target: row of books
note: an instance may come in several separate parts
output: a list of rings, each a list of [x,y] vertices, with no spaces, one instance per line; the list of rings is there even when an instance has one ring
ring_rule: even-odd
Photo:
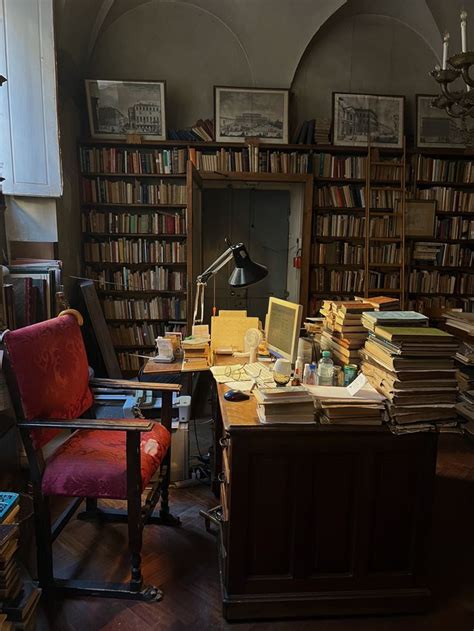
[[[345,208],[363,208],[365,205],[365,187],[355,185],[329,186],[326,185],[315,188],[314,195],[314,204],[315,208],[322,207]]]
[[[213,172],[251,172],[297,174],[307,174],[312,172],[312,165],[311,154],[304,152],[289,152],[261,149],[257,145],[240,149],[226,149],[222,148],[211,152],[192,148],[189,149],[189,157],[198,171]]]
[[[424,200],[437,200],[437,210],[445,212],[474,212],[474,194],[468,191],[461,190],[457,188],[443,187],[432,187],[422,189],[417,192],[417,198]]]
[[[193,142],[199,141],[200,142],[211,142],[215,140],[215,136],[214,121],[210,119],[198,119],[192,127],[184,129],[172,129],[168,128],[167,133],[167,137],[171,140],[183,140]]]
[[[185,185],[168,183],[163,180],[158,184],[150,184],[136,179],[135,181],[113,180],[109,180],[98,177],[93,179],[87,178],[82,178],[82,188],[83,202],[88,203],[140,204],[167,204],[186,205],[187,201],[187,190]]]
[[[80,147],[80,167],[82,173],[134,174],[155,174],[159,175],[170,174],[184,174],[186,170],[187,152],[186,148],[158,149],[134,149],[115,147]]]
[[[365,286],[365,270],[331,270],[329,273],[322,269],[314,269],[311,278],[311,291],[332,293],[343,292],[347,294],[354,293],[363,293]],[[400,276],[399,272],[395,272],[385,273],[373,271],[369,271],[368,282],[369,289],[398,289],[400,286]]]
[[[137,213],[119,213],[103,212],[95,210],[91,210],[82,214],[82,229],[84,232],[103,233],[156,234],[174,234],[185,235],[187,230],[187,214],[185,210],[180,211],[173,213],[167,213],[161,212],[141,214]]]
[[[187,276],[185,272],[170,270],[169,268],[156,266],[152,268],[133,272],[130,268],[124,267],[117,271],[106,269],[98,269],[86,266],[85,271],[85,276],[89,279],[97,281],[99,289],[103,290],[134,291],[186,291]]]
[[[319,214],[313,222],[313,236],[318,237],[318,236],[349,237],[354,237],[361,238],[365,237],[365,216],[359,215],[335,214]],[[381,217],[372,217],[369,221],[369,236],[375,238],[397,238],[399,227],[398,218],[388,214]]]
[[[435,270],[431,271],[425,270],[411,270],[408,281],[408,291],[412,293],[420,292],[421,293],[438,293],[461,294],[474,294],[474,275],[468,274],[448,274]]]
[[[365,256],[365,246],[361,245],[353,245],[347,242],[334,242],[330,243],[312,243],[311,254],[311,264],[364,264]]]
[[[147,360],[143,357],[130,353],[120,352],[116,354],[120,368],[124,372],[138,372],[142,366]],[[140,352],[140,355],[145,355],[151,357],[157,353],[147,352],[146,350]]]
[[[319,118],[310,119],[303,122],[299,128],[296,128],[292,140],[293,144],[322,144],[326,145],[330,143],[331,121],[330,118]]]
[[[313,162],[313,172],[315,176],[326,178],[337,178],[362,179],[366,178],[367,172],[367,157],[363,156],[337,156],[327,153],[320,153],[314,155]]]
[[[178,298],[167,298],[157,297],[150,299],[128,299],[106,298],[102,300],[103,311],[106,319],[165,320],[186,320],[186,300]]]
[[[470,183],[474,182],[474,162],[470,160],[453,160],[433,158],[419,155],[414,157],[417,161],[415,174],[418,180],[427,181],[455,183]]]
[[[377,320],[361,352],[363,360],[361,366],[363,372],[367,379],[388,401],[387,409],[389,419],[395,433],[418,430],[430,430],[433,424],[455,426],[457,422],[455,407],[457,392],[456,372],[453,358],[459,345],[453,336],[446,332],[427,326],[428,319],[419,320],[420,314],[412,313],[413,321],[409,322],[406,317],[410,312],[400,312],[404,317],[394,317],[389,322]],[[407,425],[411,425],[409,429],[403,428]]]
[[[418,261],[427,261],[434,265],[452,267],[471,267],[474,263],[474,250],[468,247],[464,247],[460,244],[450,244],[423,242],[416,242],[413,247],[412,259]]]
[[[414,298],[410,298],[408,302],[408,309],[418,311],[422,313],[433,313],[437,314],[448,309],[460,308],[465,312],[474,312],[474,298],[452,298],[448,296],[435,296],[431,297],[423,296]]]
[[[111,239],[107,241],[96,241],[92,240],[84,243],[84,261],[89,262],[138,263],[186,263],[186,243],[178,241],[164,241],[145,239],[138,239],[120,238],[115,240]]]
[[[474,220],[466,219],[459,217],[447,217],[449,218],[437,219],[436,222],[436,237],[441,239],[445,238],[450,239],[459,239],[474,240]]]
[[[136,346],[140,347],[155,346],[155,341],[157,337],[169,331],[182,331],[185,327],[179,323],[171,323],[171,326],[167,326],[163,323],[152,323],[144,322],[140,324],[124,325],[121,324],[117,325],[109,324],[109,329],[114,346]]]

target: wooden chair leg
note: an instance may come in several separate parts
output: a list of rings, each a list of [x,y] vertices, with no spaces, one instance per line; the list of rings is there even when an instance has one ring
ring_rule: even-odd
[[[140,459],[140,438],[139,433],[127,432],[127,501],[128,523],[129,547],[131,558],[131,576],[130,589],[134,591],[141,591],[143,580],[141,570],[141,556],[143,524],[141,508],[141,482]]]
[[[34,514],[37,554],[38,576],[40,587],[46,590],[54,586],[54,577],[52,547],[51,520],[49,504],[49,499],[46,495],[44,497],[40,491],[34,490]]]

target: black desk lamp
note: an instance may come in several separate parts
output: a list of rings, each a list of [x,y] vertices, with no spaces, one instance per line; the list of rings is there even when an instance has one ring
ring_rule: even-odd
[[[253,262],[249,256],[247,249],[243,243],[232,245],[227,237],[225,241],[228,246],[227,250],[222,254],[201,274],[197,277],[196,284],[196,295],[194,307],[193,321],[193,325],[202,323],[204,318],[204,296],[205,288],[209,279],[213,276],[229,262],[234,259],[235,267],[228,280],[229,285],[235,287],[245,287],[257,283],[268,275],[268,269],[263,265]],[[200,310],[200,318],[198,319],[198,310]]]

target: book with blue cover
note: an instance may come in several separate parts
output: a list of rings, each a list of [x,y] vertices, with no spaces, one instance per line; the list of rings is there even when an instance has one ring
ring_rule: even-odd
[[[376,326],[396,326],[400,327],[409,326],[421,326],[425,327],[428,326],[429,318],[423,314],[413,311],[367,311],[362,314],[361,322],[364,327],[370,331],[374,331]]]

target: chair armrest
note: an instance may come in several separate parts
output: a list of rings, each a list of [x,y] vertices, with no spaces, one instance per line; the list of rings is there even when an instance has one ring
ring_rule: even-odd
[[[36,429],[47,428],[70,429],[120,430],[121,431],[146,432],[150,431],[153,427],[153,421],[144,419],[84,419],[83,418],[68,420],[43,420],[19,421],[16,426],[20,429]]]
[[[138,382],[118,379],[100,378],[92,378],[89,383],[91,387],[100,387],[129,390],[142,390],[163,391],[180,392],[182,387],[180,384],[159,383],[149,382]]]

